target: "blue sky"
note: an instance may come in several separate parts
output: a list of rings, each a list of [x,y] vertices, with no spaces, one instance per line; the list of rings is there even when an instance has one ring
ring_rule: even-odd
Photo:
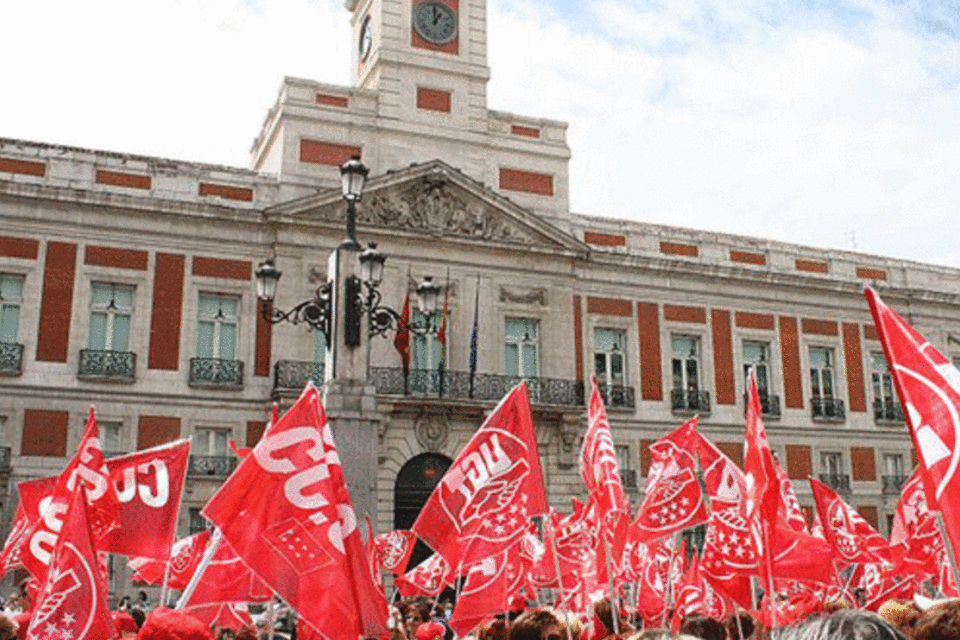
[[[960,266],[960,0],[836,0],[591,0],[489,0],[490,108],[566,120],[571,151],[571,200],[575,211],[778,239]],[[19,25],[0,40],[7,94],[0,104],[0,136],[245,166],[249,148],[284,74],[346,84],[351,46],[347,13],[340,0],[87,0],[36,0],[5,7],[5,23]]]

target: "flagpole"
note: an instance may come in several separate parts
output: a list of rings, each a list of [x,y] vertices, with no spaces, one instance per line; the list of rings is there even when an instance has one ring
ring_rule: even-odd
[[[222,540],[222,534],[219,528],[215,528],[208,546],[200,563],[177,603],[175,609],[181,609],[185,607],[196,588],[202,576],[217,550]]]
[[[477,364],[478,350],[478,328],[479,306],[480,276],[478,273],[475,288],[475,299],[474,320],[471,335],[471,339],[469,365],[469,392],[468,397],[473,399],[474,395],[475,376]]]
[[[763,530],[766,562],[769,580],[768,591],[768,604],[770,608],[770,614],[771,626],[770,630],[771,638],[776,639],[779,635],[776,630],[777,625],[776,610],[776,597],[774,585],[773,564],[773,550],[770,541],[771,538],[770,533],[769,523],[765,522],[762,524]]]
[[[165,564],[165,567],[162,585],[160,595],[160,607],[166,607],[166,601],[168,589],[168,583],[170,572],[171,558],[168,558]]]

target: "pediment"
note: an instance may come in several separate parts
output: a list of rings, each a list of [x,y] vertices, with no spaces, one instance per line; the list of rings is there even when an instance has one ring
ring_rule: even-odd
[[[587,251],[586,245],[541,217],[438,160],[375,177],[369,180],[357,212],[357,227],[427,235],[439,238],[517,246],[552,251],[583,253]],[[268,216],[343,225],[344,205],[338,192],[331,191],[272,207],[266,211]]]

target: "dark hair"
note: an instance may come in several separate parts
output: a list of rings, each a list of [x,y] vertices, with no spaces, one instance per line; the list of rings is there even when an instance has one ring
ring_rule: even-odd
[[[846,609],[781,631],[778,640],[908,640],[905,636],[877,615],[866,611]],[[953,640],[957,636],[948,636]]]
[[[482,624],[478,629],[476,635],[477,640],[509,640],[509,634],[505,622],[501,619],[492,619]]]
[[[726,640],[727,635],[723,625],[720,621],[700,613],[694,613],[684,617],[680,629],[681,633],[691,635],[704,640]]]
[[[742,636],[745,640],[752,637],[756,627],[755,621],[751,615],[742,611],[729,616],[724,622],[724,626],[726,630],[728,639],[733,640],[739,640],[742,632]],[[739,618],[739,627],[737,621]]]
[[[939,640],[943,639],[954,640],[960,637],[960,600],[953,600],[935,605],[929,609],[917,620],[914,630],[914,639],[919,640]]]
[[[142,627],[145,621],[146,615],[142,608],[136,607],[132,607],[128,612],[131,617],[137,625],[138,630]]]
[[[0,614],[0,640],[16,640],[18,637],[18,625],[12,618],[4,614]]]
[[[509,640],[541,640],[542,631],[548,626],[557,625],[562,628],[563,624],[559,618],[552,612],[544,609],[531,609],[524,612],[513,621],[510,627]]]

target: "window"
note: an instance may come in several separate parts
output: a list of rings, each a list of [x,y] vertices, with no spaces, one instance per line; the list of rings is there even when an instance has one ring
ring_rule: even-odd
[[[743,364],[745,396],[748,389],[749,374],[752,367],[756,373],[757,387],[762,411],[764,415],[780,415],[779,398],[772,394],[770,363],[771,359],[769,343],[757,341],[743,341]]]
[[[637,480],[636,473],[633,469],[631,464],[630,447],[627,445],[615,445],[615,450],[617,458],[618,467],[624,488],[635,488],[637,485]]]
[[[434,314],[431,325],[435,332],[425,335],[419,335],[411,332],[411,368],[422,370],[436,370],[445,364],[444,346],[435,334],[440,326],[440,319],[439,314]],[[426,326],[426,316],[418,310],[412,314],[412,323],[421,326]]]
[[[682,335],[674,335],[671,342],[672,346],[672,403],[674,411],[709,411],[709,400],[701,388],[701,367],[700,363],[701,355],[700,338],[696,336]]]
[[[200,358],[210,358],[226,360],[236,360],[236,349],[237,339],[239,298],[220,294],[201,293],[199,297],[197,341],[196,355]]]
[[[105,457],[109,458],[124,453],[124,447],[122,441],[122,423],[118,422],[100,420],[98,424],[100,434],[101,448]]]
[[[191,446],[192,453],[203,456],[215,456],[220,457],[228,455],[228,442],[230,438],[230,431],[226,429],[204,428],[196,428],[194,440]]]
[[[537,378],[539,371],[538,334],[538,322],[532,319],[524,318],[506,318],[505,325],[505,375],[524,378]]]
[[[835,388],[836,380],[835,375],[834,352],[832,348],[818,347],[810,347],[809,352],[810,368],[811,402],[813,417],[826,418],[844,418],[843,402],[835,397]]]
[[[0,343],[18,344],[18,336],[20,313],[22,302],[23,277],[14,275],[2,274],[0,278]]]
[[[821,467],[820,481],[825,483],[833,489],[839,491],[849,491],[850,487],[849,476],[844,473],[843,466],[842,454],[838,452],[822,452],[820,457]]]
[[[894,387],[891,374],[885,357],[882,352],[871,353],[873,397],[875,421],[900,421],[904,420]]]
[[[88,348],[92,350],[128,352],[134,287],[94,282],[91,287],[90,324]]]
[[[625,373],[624,356],[626,339],[624,330],[597,328],[594,332],[594,357],[596,378],[599,384],[607,386],[625,386],[624,371]]]
[[[904,458],[902,454],[883,454],[883,474],[882,478],[883,490],[884,494],[899,495],[907,479],[904,464]]]
[[[190,536],[201,532],[207,529],[209,525],[206,519],[201,514],[201,508],[190,508],[189,509]]]

